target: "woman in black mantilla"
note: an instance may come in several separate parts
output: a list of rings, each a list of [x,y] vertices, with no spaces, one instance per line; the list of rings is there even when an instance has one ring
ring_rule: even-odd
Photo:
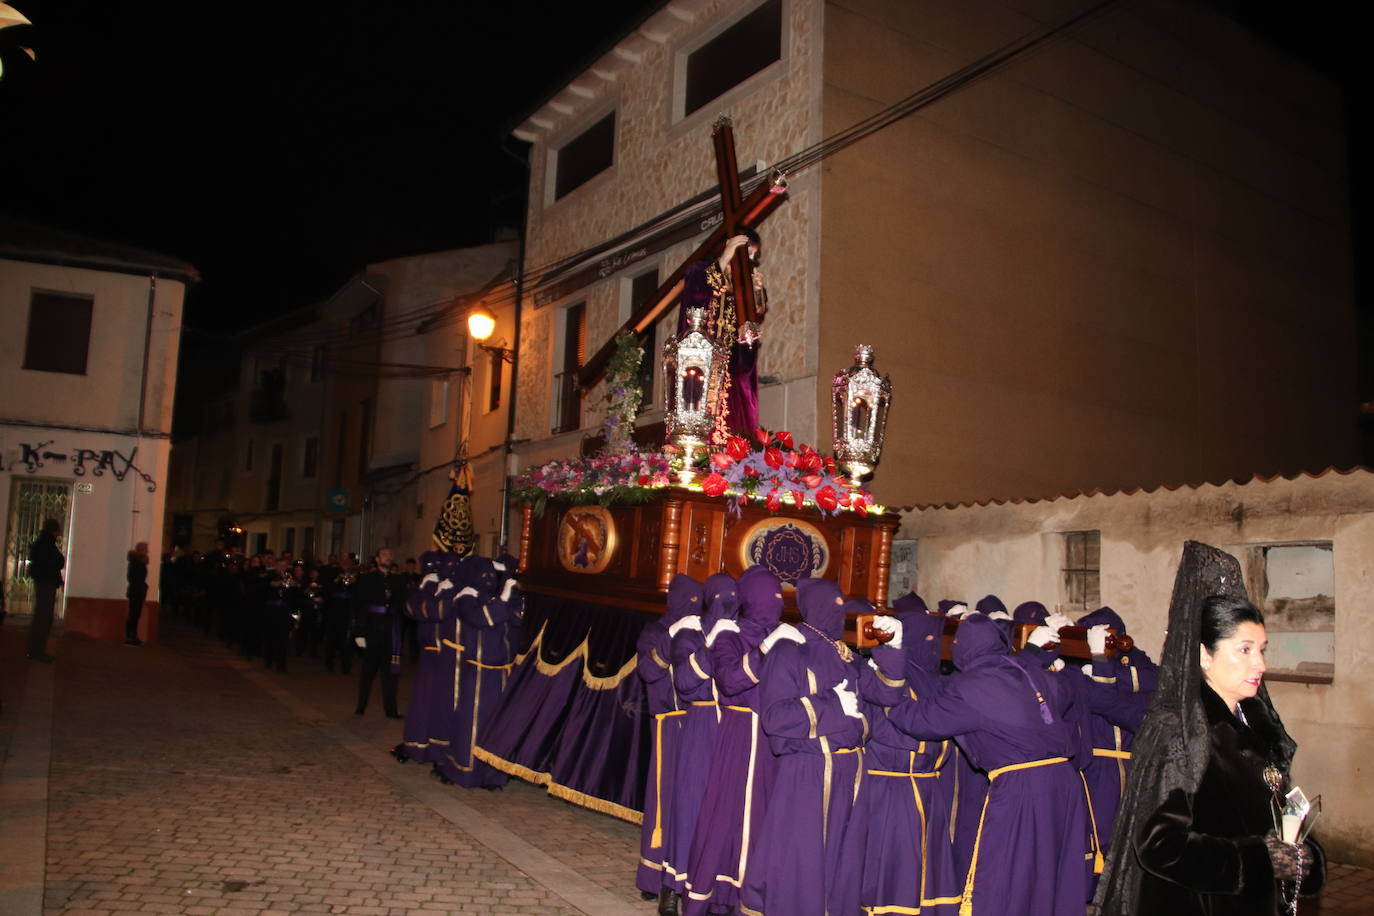
[[[1296,892],[1308,897],[1318,892],[1325,878],[1325,859],[1314,839],[1295,847],[1274,837],[1271,792],[1263,777],[1266,767],[1276,767],[1286,782],[1296,744],[1287,734],[1262,682],[1266,641],[1262,613],[1249,603],[1236,559],[1217,549],[1190,540],[1185,546],[1174,589],[1158,688],[1134,744],[1131,773],[1114,830],[1106,868],[1090,911],[1105,916],[1146,916],[1159,913],[1262,916],[1287,912]]]

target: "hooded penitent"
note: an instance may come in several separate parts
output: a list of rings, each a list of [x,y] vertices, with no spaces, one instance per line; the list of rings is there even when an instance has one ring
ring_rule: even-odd
[[[843,596],[839,586],[831,579],[809,578],[799,581],[796,588],[798,605],[804,624],[804,630],[815,630],[832,640],[840,639],[844,628]]]
[[[1004,603],[995,595],[989,594],[980,599],[975,606],[975,610],[987,614],[991,614],[997,612],[1006,613],[1006,608]]]
[[[892,605],[894,612],[899,614],[917,612],[925,613],[929,610],[925,602],[918,593],[911,591],[895,600]]]
[[[1032,624],[1038,626],[1044,624],[1049,615],[1048,609],[1039,601],[1027,601],[1018,605],[1011,614],[1015,624]]]
[[[740,605],[735,579],[728,574],[719,573],[708,577],[702,588],[706,609],[702,622],[703,632],[709,633],[716,623],[721,620],[735,620]]]
[[[930,614],[924,610],[917,611],[899,610],[896,616],[903,626],[903,646],[906,650],[908,664],[932,674],[938,674],[941,657],[945,620],[942,616]]]
[[[943,599],[938,602],[936,610],[937,613],[944,614],[953,608],[964,603],[963,601],[954,599]]]
[[[783,606],[782,586],[780,580],[763,566],[753,566],[740,575],[737,586],[741,607],[739,622],[742,634],[751,645],[757,645],[779,622]]]
[[[702,584],[685,574],[679,573],[670,582],[666,599],[666,611],[661,619],[665,625],[670,625],[685,616],[702,614]]]

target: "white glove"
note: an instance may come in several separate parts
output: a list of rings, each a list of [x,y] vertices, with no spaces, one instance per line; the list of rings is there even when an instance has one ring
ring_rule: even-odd
[[[705,642],[708,648],[722,632],[730,632],[739,633],[740,629],[738,625],[735,621],[728,619],[721,619],[715,623],[711,631],[707,634]]]
[[[446,579],[439,583],[436,589],[436,595],[446,590],[454,588],[454,583],[450,580]]]
[[[477,597],[479,593],[472,587],[468,586],[458,591],[455,597],[459,598],[466,597]]]
[[[501,572],[505,572],[507,568],[506,564],[497,561],[493,561],[492,565],[497,571]]]
[[[1042,648],[1049,643],[1056,643],[1060,640],[1058,633],[1047,626],[1041,625],[1032,630],[1027,640],[1028,643]]]
[[[1099,624],[1089,628],[1087,632],[1087,641],[1091,654],[1095,656],[1106,654],[1106,645],[1109,629],[1107,624]]]
[[[1048,616],[1044,624],[1056,633],[1062,628],[1070,626],[1075,626],[1075,622],[1066,615],[1056,613]]]
[[[874,616],[871,622],[874,629],[886,633],[892,634],[892,638],[884,644],[890,648],[897,649],[902,648],[903,628],[902,622],[895,617],[884,615]]]
[[[359,648],[365,649],[367,647],[367,643],[365,637],[359,636],[354,638],[355,645]]]
[[[1055,658],[1049,667],[1049,670],[1056,672],[1061,671],[1065,666],[1065,661],[1061,658]]]
[[[861,717],[857,694],[848,687],[847,679],[832,688],[840,701],[842,709],[845,715],[853,717]]]
[[[959,604],[952,607],[946,612],[946,616],[958,618],[970,613],[970,610],[967,605]]]
[[[1084,663],[1081,667],[1082,673],[1091,679],[1094,675],[1093,665],[1090,663]]]
[[[797,628],[788,623],[779,623],[765,638],[760,647],[762,652],[767,653],[778,642],[784,640],[795,642],[800,644],[805,642],[805,638]]]
[[[699,632],[702,630],[700,616],[696,615],[689,615],[681,618],[669,626],[668,634],[670,638],[675,637],[678,632],[685,629],[695,630]]]
[[[429,584],[429,583],[438,581],[438,577],[436,573],[431,573],[423,577],[420,584],[422,586]]]
[[[504,602],[508,602],[511,596],[511,592],[519,585],[514,579],[506,579],[500,598]]]
[[[986,615],[991,619],[998,620],[1007,620],[1009,621],[1013,619],[1011,615],[1004,611],[994,611]]]

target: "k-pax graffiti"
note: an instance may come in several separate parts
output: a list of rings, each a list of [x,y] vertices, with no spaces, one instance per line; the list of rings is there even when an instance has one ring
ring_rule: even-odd
[[[154,492],[158,486],[151,477],[134,464],[139,449],[134,447],[127,456],[117,450],[80,448],[65,452],[49,451],[55,440],[47,440],[32,444],[19,442],[21,451],[19,460],[26,468],[28,473],[33,474],[50,463],[70,463],[74,476],[83,477],[89,472],[92,476],[101,477],[108,471],[117,481],[123,481],[132,470],[147,486],[148,492]]]

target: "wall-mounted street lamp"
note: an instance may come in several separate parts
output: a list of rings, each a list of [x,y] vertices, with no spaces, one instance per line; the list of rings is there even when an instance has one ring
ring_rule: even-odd
[[[504,339],[490,345],[486,343],[495,330],[496,320],[489,310],[479,307],[469,313],[467,323],[469,334],[476,341],[482,350],[499,355],[502,360],[508,363],[512,363],[514,358],[514,351],[506,347]]]

